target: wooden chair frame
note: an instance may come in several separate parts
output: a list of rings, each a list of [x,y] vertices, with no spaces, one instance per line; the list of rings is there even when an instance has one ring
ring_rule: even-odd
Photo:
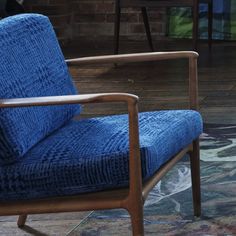
[[[65,104],[74,104],[78,103],[82,104],[116,102],[127,102],[129,119],[129,164],[130,178],[129,187],[125,188],[94,193],[82,194],[75,196],[60,197],[37,200],[29,200],[4,202],[0,202],[0,216],[15,215],[19,215],[17,223],[19,227],[23,227],[26,221],[28,214],[55,213],[60,212],[69,212],[118,208],[124,208],[130,213],[133,231],[133,235],[144,235],[143,218],[143,205],[148,194],[156,184],[173,166],[178,161],[188,152],[190,155],[194,212],[194,216],[200,216],[201,212],[200,180],[199,153],[199,143],[197,139],[190,145],[182,150],[174,157],[163,166],[147,181],[142,183],[141,167],[139,143],[138,112],[138,97],[132,94],[120,93],[107,93],[103,94],[96,94],[78,95],[62,96],[42,97],[11,99],[0,99],[0,107],[3,108],[33,106],[41,106]],[[189,87],[190,109],[198,109],[197,63],[198,54],[193,52],[170,52],[148,53],[120,55],[104,56],[81,58],[67,60],[68,65],[77,65],[105,63],[121,63],[147,61],[169,60],[174,59],[185,58],[189,60]]]
[[[199,3],[204,3],[208,5],[208,44],[209,50],[211,50],[212,44],[212,28],[213,22],[212,24],[213,18],[213,0],[116,0],[115,10],[114,31],[114,54],[118,54],[119,50],[119,43],[120,23],[121,9],[129,7],[140,7],[142,12],[143,20],[148,41],[149,45],[151,51],[154,51],[154,48],[152,40],[147,11],[146,7],[164,7],[168,9],[171,7],[192,7],[193,17],[193,31],[192,35],[193,41],[193,49],[197,51],[198,43],[198,38],[199,16]]]

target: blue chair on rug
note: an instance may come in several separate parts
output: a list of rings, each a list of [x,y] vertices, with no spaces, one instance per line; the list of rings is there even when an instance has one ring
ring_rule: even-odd
[[[196,111],[197,105],[197,54],[193,52],[175,52],[135,54],[71,59],[66,61],[63,56],[55,34],[48,18],[38,14],[24,14],[6,18],[0,21],[0,175],[0,215],[19,215],[18,226],[23,228],[28,214],[50,213],[119,208],[124,208],[128,210],[131,216],[133,235],[143,235],[143,204],[148,194],[155,185],[173,165],[189,152],[191,162],[194,214],[200,216],[200,202],[199,147],[198,138],[202,131],[202,120],[200,114]],[[120,93],[113,93],[78,95],[69,73],[67,65],[80,65],[88,63],[112,63],[177,59],[184,58],[189,59],[190,79],[190,110],[155,111],[151,112],[138,113],[138,97],[132,94]],[[80,114],[81,108],[79,104],[98,103],[106,102],[126,102],[128,109],[128,114],[76,120],[72,117]]]

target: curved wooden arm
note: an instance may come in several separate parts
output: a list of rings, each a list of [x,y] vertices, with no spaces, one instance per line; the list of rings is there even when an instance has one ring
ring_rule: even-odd
[[[135,95],[126,93],[102,93],[98,94],[74,95],[59,96],[41,97],[22,98],[6,99],[0,99],[0,108],[20,107],[33,106],[44,106],[53,105],[74,104],[81,104],[94,103],[115,102],[126,102],[131,104],[136,103],[137,103],[138,99],[139,98]]]
[[[130,149],[129,153],[130,159],[129,157],[130,179],[130,194],[140,194],[141,197],[142,190],[141,187],[142,186],[141,165],[139,143],[139,139],[138,116],[138,104],[137,106],[138,98],[136,95],[125,93],[103,93],[99,94],[73,95],[62,96],[40,97],[25,98],[7,99],[0,99],[0,108],[10,108],[19,107],[38,106],[58,105],[69,104],[82,104],[95,103],[118,102],[126,102],[128,106],[129,124],[129,143]]]
[[[115,63],[139,62],[144,61],[149,61],[166,60],[184,58],[197,58],[199,54],[193,51],[175,51],[173,52],[162,52],[142,53],[127,54],[113,55],[101,56],[87,57],[81,58],[67,59],[66,61],[69,66],[76,65],[94,64]]]
[[[197,63],[198,53],[193,51],[174,51],[172,52],[162,52],[142,53],[128,54],[101,56],[89,57],[70,59],[66,60],[67,64],[72,66],[73,65],[99,64],[110,63],[124,63],[131,62],[152,61],[165,60],[178,59],[185,58],[189,60],[189,105],[190,109],[197,110],[199,109],[198,98],[198,78]]]

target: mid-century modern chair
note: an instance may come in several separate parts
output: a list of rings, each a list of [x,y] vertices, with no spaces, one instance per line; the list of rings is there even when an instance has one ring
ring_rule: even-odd
[[[209,49],[211,49],[212,41],[212,29],[213,11],[213,7],[212,0],[116,0],[115,10],[114,33],[114,54],[118,54],[119,50],[119,41],[120,23],[121,9],[131,7],[140,7],[141,9],[147,37],[150,49],[154,52],[154,50],[148,16],[146,7],[152,8],[151,7],[159,8],[157,7],[166,7],[167,9],[171,7],[191,7],[193,14],[193,33],[192,37],[193,43],[193,49],[195,50],[197,49],[198,37],[199,15],[199,4],[203,3],[208,4],[208,43]]]
[[[148,194],[155,185],[176,162],[189,152],[191,164],[194,213],[198,217],[201,211],[200,190],[199,155],[199,147],[198,138],[202,131],[202,120],[200,114],[196,111],[197,107],[197,52],[179,52],[151,53],[105,56],[72,59],[65,61],[61,51],[55,34],[48,18],[37,14],[24,14],[6,18],[0,21],[0,176],[0,216],[19,215],[18,226],[23,228],[28,214],[50,213],[119,208],[126,208],[131,216],[133,235],[143,235],[143,204]],[[189,60],[189,80],[190,108],[186,110],[175,110],[138,113],[138,97],[134,95],[125,93],[111,93],[78,95],[72,81],[66,64],[71,65],[80,65],[92,63],[121,63],[177,59],[184,58]],[[120,102],[127,104],[128,114],[86,119],[72,119],[81,112],[79,104],[98,103],[107,103]]]

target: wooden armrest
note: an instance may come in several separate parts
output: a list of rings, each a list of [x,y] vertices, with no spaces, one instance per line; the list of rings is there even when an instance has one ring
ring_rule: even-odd
[[[69,66],[78,65],[94,64],[117,63],[136,62],[147,61],[152,61],[165,60],[178,59],[185,58],[189,60],[189,107],[194,110],[198,110],[199,106],[198,101],[198,84],[197,63],[198,53],[193,51],[174,51],[170,52],[161,52],[143,53],[127,54],[102,56],[88,57],[71,59],[65,60]]]
[[[0,108],[20,107],[33,106],[44,106],[53,105],[74,104],[82,104],[93,103],[114,102],[126,102],[130,104],[133,104],[137,103],[138,99],[139,98],[135,95],[126,93],[100,93],[96,94],[74,95],[59,96],[41,97],[22,98],[6,99],[0,99]]]
[[[139,62],[144,61],[149,61],[166,60],[184,58],[197,58],[199,54],[193,51],[176,51],[174,52],[162,52],[142,53],[127,54],[113,55],[101,56],[87,57],[81,58],[67,59],[66,61],[68,65],[77,65],[94,64],[115,63]]]
[[[0,108],[12,108],[16,107],[37,106],[59,105],[68,104],[82,104],[95,103],[118,102],[126,102],[128,106],[129,124],[129,131],[130,161],[129,159],[130,167],[130,186],[137,191],[137,188],[141,186],[141,166],[139,144],[139,139],[138,116],[138,96],[126,93],[102,93],[100,94],[72,95],[62,96],[40,97],[25,98],[7,99],[0,99]]]

